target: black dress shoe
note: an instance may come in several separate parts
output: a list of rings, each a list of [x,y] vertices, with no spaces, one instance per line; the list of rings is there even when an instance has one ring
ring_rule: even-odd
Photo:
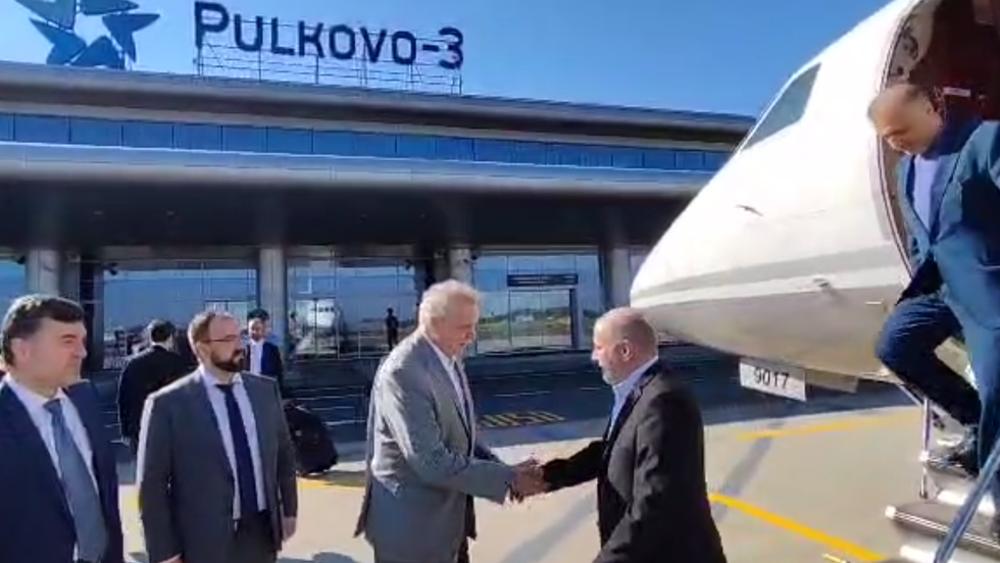
[[[962,439],[955,445],[941,451],[939,455],[945,462],[960,469],[971,477],[977,477],[979,468],[978,459],[977,437],[978,433],[977,428],[973,427],[967,429]]]

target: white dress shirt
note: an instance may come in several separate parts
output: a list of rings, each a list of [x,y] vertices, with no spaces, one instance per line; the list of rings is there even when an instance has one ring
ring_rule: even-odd
[[[45,407],[50,399],[39,394],[22,385],[13,377],[8,375],[3,378],[6,383],[24,405],[29,415],[39,432],[57,472],[61,475],[58,454],[56,450],[54,433],[53,416]],[[54,398],[61,402],[65,420],[69,431],[87,466],[91,476],[97,486],[93,465],[93,453],[86,429],[73,402],[60,389]]]
[[[459,404],[462,409],[462,417],[466,417],[468,411],[466,401],[467,400],[461,376],[458,372],[456,365],[456,360],[448,356],[436,345],[428,338],[429,343],[447,372],[459,400]]]
[[[253,407],[241,376],[237,374],[232,381],[234,394],[239,406],[251,453],[258,501],[257,511],[263,511],[268,508],[264,485],[258,431]],[[236,461],[227,408],[225,402],[225,393],[216,386],[223,383],[206,371],[203,367],[199,367],[197,375],[205,385],[218,426],[227,457],[235,480],[238,476]],[[243,509],[240,505],[238,484],[234,489],[234,520],[239,519]]]
[[[15,394],[25,407],[32,421],[39,432],[58,475],[62,477],[59,462],[59,458],[55,445],[53,415],[44,407],[51,399],[34,392],[18,382],[15,378],[8,374],[3,378],[5,383]],[[78,411],[72,401],[60,389],[54,398],[59,400],[61,404],[65,421],[74,443],[81,453],[96,488],[98,488],[93,465],[93,453],[87,432]],[[76,546],[74,546],[74,560],[76,557]]]
[[[261,341],[249,340],[249,347],[250,354],[249,361],[249,372],[258,375],[262,375],[262,359],[265,340],[259,340]]]
[[[608,427],[608,436],[610,436],[612,431],[615,427],[618,416],[638,382],[646,371],[657,362],[658,357],[653,357],[634,371],[627,377],[623,380],[612,386],[615,399],[612,410]]]

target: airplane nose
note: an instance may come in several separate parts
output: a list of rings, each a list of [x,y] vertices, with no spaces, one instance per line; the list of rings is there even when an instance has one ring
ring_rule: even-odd
[[[631,289],[631,301],[633,306],[643,311],[656,328],[675,337],[694,342],[702,341],[706,312],[705,307],[719,299],[725,291],[728,276],[739,261],[740,255],[752,250],[750,241],[745,240],[747,222],[758,218],[755,214],[729,201],[720,200],[709,191],[711,182],[675,220],[650,253],[635,276]]]

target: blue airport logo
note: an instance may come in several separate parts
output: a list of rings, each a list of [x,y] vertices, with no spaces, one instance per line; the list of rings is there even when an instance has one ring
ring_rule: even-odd
[[[52,46],[46,60],[48,65],[119,69],[126,69],[126,58],[135,63],[137,56],[135,34],[151,25],[159,19],[159,14],[139,12],[139,5],[129,0],[14,0],[35,15],[30,21]],[[89,43],[76,32],[77,18],[100,18],[106,33]]]

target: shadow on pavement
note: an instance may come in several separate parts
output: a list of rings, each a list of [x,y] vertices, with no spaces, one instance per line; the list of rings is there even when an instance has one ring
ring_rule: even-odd
[[[314,555],[311,559],[304,559],[285,557],[280,557],[277,561],[277,563],[357,563],[357,560],[351,557],[342,554],[330,552],[323,552]]]
[[[359,563],[354,558],[342,554],[330,552],[322,552],[314,555],[309,559],[304,559],[288,557],[279,557],[276,563]],[[128,555],[132,561],[139,563],[149,563],[147,555],[142,552],[133,552]]]
[[[778,424],[789,418],[808,415],[855,412],[859,415],[867,415],[867,410],[912,405],[911,401],[895,387],[882,385],[862,389],[856,394],[823,394],[805,403],[744,391],[744,399],[736,403],[722,404],[701,401],[704,407],[704,421],[707,426],[759,420],[771,420]],[[606,418],[590,418],[520,426],[480,429],[481,435],[487,444],[498,448],[594,438],[604,433]],[[340,455],[339,465],[363,462],[365,453],[365,443],[356,441],[346,442],[338,441],[337,445]],[[335,468],[332,472],[312,479],[343,486],[359,486],[360,476],[353,476],[353,472]],[[119,459],[119,478],[122,485],[134,484],[136,464],[126,448],[122,447]]]
[[[853,395],[841,394],[818,398],[804,403],[793,400],[761,395],[758,400],[748,400],[738,404],[717,406],[705,408],[703,415],[706,426],[760,420],[780,420],[807,415],[854,412],[861,414],[871,409],[907,406],[913,403],[894,386],[865,390]],[[605,432],[606,419],[592,419],[580,421],[569,421],[510,428],[483,430],[484,440],[493,447],[502,447],[534,444],[555,441],[570,441],[600,436]]]

